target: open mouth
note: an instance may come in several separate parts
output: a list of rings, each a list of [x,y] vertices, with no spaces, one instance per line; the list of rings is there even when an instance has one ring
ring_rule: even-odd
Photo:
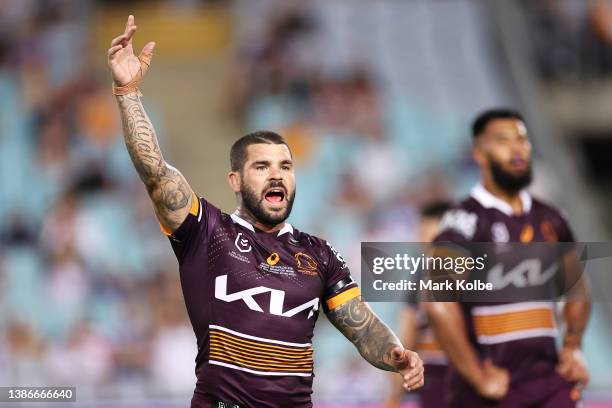
[[[284,200],[285,196],[284,190],[276,188],[274,188],[269,190],[265,193],[264,197],[266,201],[274,203],[278,203]]]

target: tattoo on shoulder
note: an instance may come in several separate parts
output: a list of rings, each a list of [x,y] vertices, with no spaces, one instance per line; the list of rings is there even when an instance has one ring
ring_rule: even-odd
[[[390,364],[391,360],[391,350],[396,346],[400,344],[398,339],[386,325],[380,320],[367,303],[362,301],[361,298],[355,298],[328,312],[328,318],[333,325],[349,339],[357,348],[362,356],[373,365],[379,368],[390,371],[395,371],[394,366]]]

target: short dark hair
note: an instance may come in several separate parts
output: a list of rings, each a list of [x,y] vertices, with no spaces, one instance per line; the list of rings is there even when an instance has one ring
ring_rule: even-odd
[[[479,114],[473,122],[472,127],[472,137],[475,141],[485,130],[488,124],[492,121],[496,119],[516,119],[524,122],[523,116],[517,111],[512,109],[506,108],[497,108],[493,109],[487,110]]]
[[[453,207],[452,203],[448,201],[444,201],[440,200],[441,201],[433,201],[424,205],[421,209],[421,218],[440,218],[449,210]]]
[[[282,136],[272,131],[263,130],[250,133],[241,137],[232,145],[230,152],[230,165],[232,171],[241,171],[247,159],[247,147],[254,144],[283,144],[289,148],[288,144]]]

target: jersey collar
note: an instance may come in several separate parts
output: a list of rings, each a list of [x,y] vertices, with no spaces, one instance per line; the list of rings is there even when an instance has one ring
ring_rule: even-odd
[[[235,213],[232,213],[230,216],[234,222],[254,232],[255,232],[255,229],[253,225],[244,219],[239,216]],[[283,227],[279,230],[277,236],[280,236],[286,233],[294,234],[293,233],[293,228],[291,224],[287,223],[285,223]]]
[[[472,188],[470,195],[484,207],[487,208],[494,208],[509,216],[515,216],[514,212],[511,206],[506,202],[496,197],[492,194],[481,184],[478,184]],[[532,205],[532,197],[526,190],[522,190],[519,194],[523,210],[523,214],[526,214],[530,212]]]

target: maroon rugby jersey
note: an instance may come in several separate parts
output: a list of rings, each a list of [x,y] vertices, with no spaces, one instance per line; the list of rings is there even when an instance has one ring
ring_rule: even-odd
[[[236,215],[223,213],[205,200],[196,198],[190,212],[183,224],[169,237],[179,264],[181,285],[189,317],[197,339],[196,375],[197,383],[191,407],[246,407],[267,408],[310,407],[313,380],[312,337],[321,301],[327,311],[360,294],[342,257],[325,241],[297,230],[287,223],[280,231],[269,233],[258,231],[249,223]]]
[[[557,354],[555,340],[557,333],[555,319],[555,302],[526,301],[517,303],[492,303],[462,302],[461,306],[464,314],[470,340],[480,356],[492,359],[493,363],[509,370],[512,385],[539,376],[554,376],[559,386],[565,382],[554,372],[557,361]],[[439,243],[449,242],[456,244],[482,242],[573,242],[574,238],[571,230],[564,218],[556,209],[534,198],[524,190],[520,194],[523,210],[523,214],[515,215],[510,205],[494,196],[481,185],[477,185],[472,190],[469,198],[464,201],[456,208],[446,213],[442,219],[441,232],[434,242]],[[456,374],[453,378],[451,394],[457,395],[459,390],[469,386]]]

